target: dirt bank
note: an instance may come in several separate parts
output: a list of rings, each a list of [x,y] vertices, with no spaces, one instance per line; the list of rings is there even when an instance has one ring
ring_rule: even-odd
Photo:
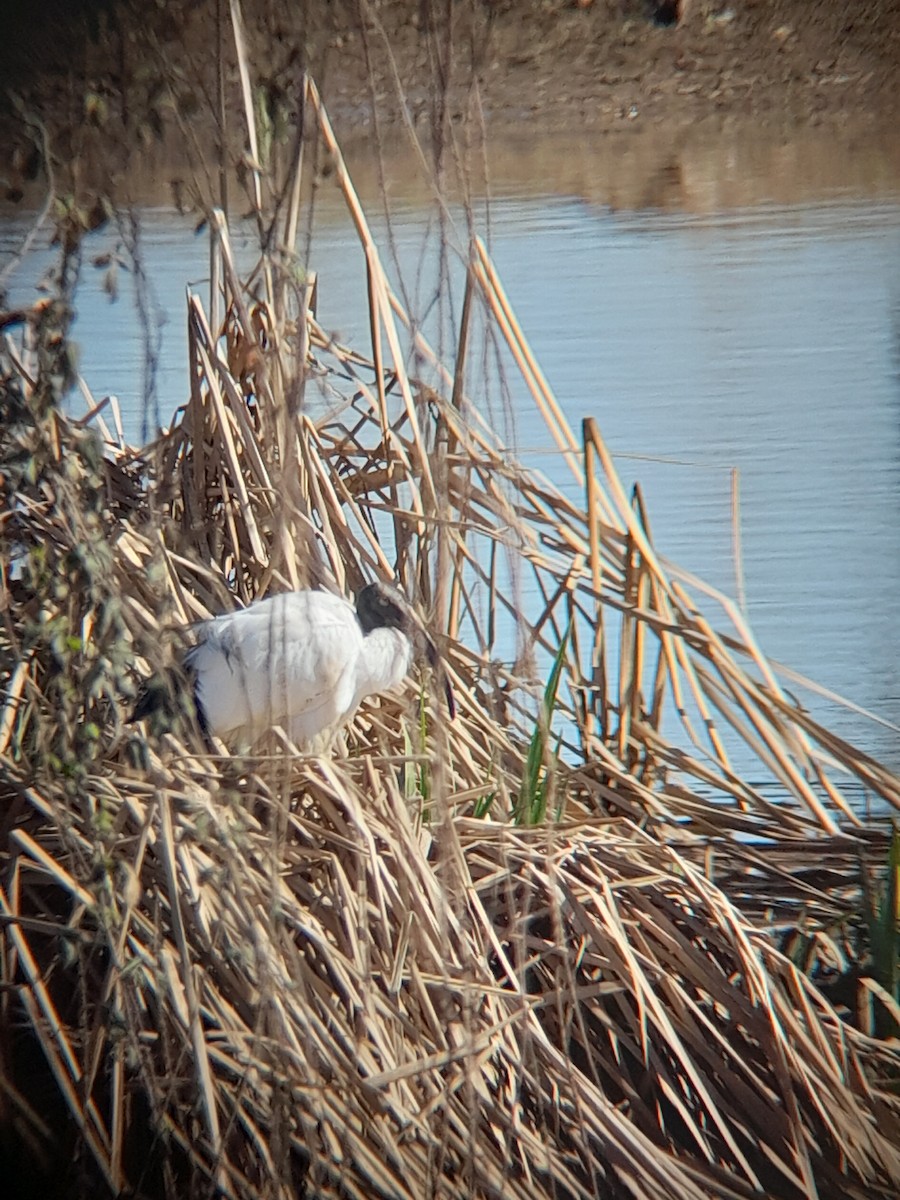
[[[471,7],[456,18],[449,76],[453,85],[452,108],[458,116],[475,99],[489,119],[507,122],[529,119],[543,128],[615,129],[634,120],[683,126],[694,122],[753,116],[761,122],[781,126],[865,118],[877,122],[897,113],[900,57],[900,4],[895,0],[856,5],[810,0],[692,0],[680,24],[662,27],[648,16],[653,4],[602,0],[500,1],[496,4]],[[413,114],[420,116],[429,99],[429,43],[420,20],[407,21],[410,4],[382,4],[378,19],[409,92]],[[350,33],[343,45],[341,77],[333,89],[351,107],[364,101],[358,90],[361,71],[350,71],[359,34]],[[385,76],[377,84],[389,100],[390,80]],[[441,30],[433,39],[439,49],[447,42]]]
[[[648,129],[679,131],[740,121],[781,133],[818,125],[859,131],[897,121],[900,98],[900,0],[849,5],[831,0],[688,0],[680,24],[657,24],[652,0],[477,0],[440,6],[435,0],[380,0],[296,5],[274,2],[245,6],[248,38],[263,100],[275,127],[294,112],[298,74],[306,67],[316,75],[342,139],[397,127],[406,114],[423,132],[483,121],[496,129],[606,133]],[[161,7],[125,0],[75,5],[50,0],[36,12],[27,0],[10,0],[0,62],[8,86],[46,123],[62,171],[88,152],[115,147],[118,169],[161,138],[214,143],[219,95],[215,50],[221,41],[226,69],[221,83],[226,112],[237,108],[240,92],[226,9],[214,0],[175,0]],[[5,173],[10,200],[16,198],[32,164],[20,113],[6,102],[3,140],[15,159]]]

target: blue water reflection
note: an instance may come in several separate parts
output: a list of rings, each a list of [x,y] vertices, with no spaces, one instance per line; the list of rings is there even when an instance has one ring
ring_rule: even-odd
[[[900,332],[900,200],[757,208],[702,216],[614,212],[570,198],[495,200],[488,230],[489,248],[530,343],[577,432],[583,415],[595,416],[626,484],[640,479],[660,551],[732,596],[737,593],[732,514],[733,470],[738,471],[746,610],[767,653],[889,720],[900,723]],[[187,398],[185,287],[205,288],[209,247],[188,221],[164,209],[142,213],[142,252],[153,287],[153,309],[164,319],[157,399],[163,421]],[[120,298],[113,304],[103,289],[103,272],[86,265],[75,327],[84,375],[97,398],[114,391],[122,400],[130,437],[140,434],[144,347],[128,274],[120,273]],[[324,327],[363,347],[368,343],[364,265],[354,237],[335,207],[320,203],[310,265],[320,273],[319,318]],[[426,306],[438,290],[437,234],[428,214],[410,205],[395,210],[390,243],[384,221],[374,221],[375,234],[396,277],[402,274],[415,308]],[[513,385],[510,405],[496,389],[481,397],[518,453],[575,494],[571,476],[549,446],[545,428],[521,388]],[[860,725],[850,713],[828,716],[887,762],[900,768],[900,740],[891,729]],[[457,264],[452,273],[452,302],[431,309],[429,334],[450,341],[461,301],[462,272]],[[35,279],[55,258],[45,245],[15,277],[9,300],[27,301]],[[14,247],[23,225],[0,221],[0,255]],[[115,249],[116,233],[107,230],[88,245],[92,256]],[[239,260],[252,261],[250,231],[236,236]]]

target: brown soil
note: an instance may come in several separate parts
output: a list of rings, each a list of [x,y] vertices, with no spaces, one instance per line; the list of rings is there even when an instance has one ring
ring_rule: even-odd
[[[378,131],[388,131],[401,120],[400,80],[412,121],[422,130],[445,134],[448,124],[485,120],[490,127],[602,133],[652,128],[663,133],[748,118],[757,129],[784,131],[813,125],[863,128],[897,121],[900,98],[900,0],[848,3],[830,0],[685,0],[681,23],[663,27],[652,18],[661,0],[478,0],[441,4],[436,0],[339,0],[301,5],[274,0],[257,5],[244,1],[252,59],[272,114],[294,112],[298,71],[307,65],[318,80],[341,138]],[[174,0],[160,7],[135,0],[72,4],[49,0],[36,9],[29,0],[10,0],[0,57],[5,80],[48,125],[59,165],[70,165],[95,145],[117,144],[123,169],[136,150],[173,132],[209,143],[216,101],[217,0]],[[31,165],[20,111],[5,113],[4,144],[15,150],[6,185],[14,200]],[[222,40],[229,66],[224,88],[230,105],[238,104],[237,72],[226,20]]]
[[[900,76],[900,2],[848,4],[822,0],[690,0],[681,23],[663,28],[648,17],[652,1],[579,0],[501,0],[469,10],[456,20],[453,107],[461,114],[467,101],[477,98],[489,119],[505,122],[527,119],[544,128],[619,128],[623,122],[642,121],[682,126],[702,120],[752,116],[765,123],[781,125],[861,118],[880,120],[897,114]],[[417,114],[428,104],[430,72],[420,24],[405,20],[411,6],[402,0],[380,6],[380,20]],[[359,37],[348,33],[337,91],[351,106],[362,101],[359,91],[361,56],[352,52]],[[379,91],[391,88],[379,78]]]

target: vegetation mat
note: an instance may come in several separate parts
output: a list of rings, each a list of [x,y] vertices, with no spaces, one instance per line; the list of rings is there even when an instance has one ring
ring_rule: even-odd
[[[128,447],[103,401],[77,420],[59,402],[73,374],[66,341],[72,245],[64,245],[58,295],[7,321],[2,350],[3,520],[0,907],[0,1111],[7,1162],[67,1196],[400,1197],[891,1197],[900,1186],[895,913],[899,864],[887,824],[861,817],[860,795],[887,814],[900,800],[900,779],[816,721],[756,644],[739,608],[659,557],[639,490],[626,495],[595,421],[572,433],[532,355],[482,241],[469,239],[455,357],[446,365],[392,288],[312,81],[305,81],[306,126],[272,206],[251,121],[248,177],[264,253],[249,277],[238,274],[222,213],[210,210],[210,297],[189,296],[190,398],[166,432],[141,451]],[[176,665],[190,623],[275,591],[316,585],[349,594],[371,578],[397,579],[430,627],[457,695],[457,718],[449,720],[434,680],[417,673],[401,694],[365,704],[330,756],[298,756],[278,729],[251,749],[202,740]],[[372,340],[365,354],[341,346],[315,320],[316,281],[295,265],[304,158],[314,143],[326,149],[365,256]],[[583,499],[523,467],[481,402],[489,362],[537,405]],[[126,722],[142,680],[173,678],[175,716],[164,729]]]

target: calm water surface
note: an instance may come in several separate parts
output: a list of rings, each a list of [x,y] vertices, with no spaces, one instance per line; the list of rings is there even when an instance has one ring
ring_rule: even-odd
[[[746,610],[766,652],[892,723],[900,723],[900,178],[894,195],[882,185],[875,196],[834,188],[802,202],[715,207],[699,215],[674,206],[617,211],[596,199],[510,190],[477,215],[519,320],[576,431],[584,414],[596,417],[626,484],[641,481],[657,546],[662,553],[734,597],[738,592],[731,513],[733,470],[738,470]],[[205,295],[208,243],[171,210],[144,211],[142,249],[163,347],[155,390],[163,424],[186,398],[185,287],[194,285]],[[86,266],[75,329],[84,376],[97,398],[114,391],[122,401],[130,437],[142,433],[144,348],[128,275],[120,272],[120,298],[112,304],[102,288],[103,272]],[[319,320],[362,349],[368,344],[363,267],[355,241],[335,203],[320,202],[309,263],[320,272]],[[393,209],[390,238],[383,218],[372,223],[393,274],[402,274],[416,310],[436,291],[437,233],[432,212],[420,202],[400,200]],[[514,391],[515,422],[508,435],[520,455],[569,489],[571,475],[549,450],[547,434],[528,401]],[[824,709],[826,719],[894,767],[900,768],[900,733],[887,725],[861,725],[852,714]],[[28,300],[34,280],[54,256],[44,247],[14,276],[11,302]],[[23,232],[20,217],[0,220],[0,254],[9,252]],[[115,247],[114,232],[88,244],[92,256]],[[451,325],[455,312],[433,308],[429,319],[439,339],[441,315]],[[503,400],[487,395],[501,428],[506,428]],[[459,270],[453,269],[454,296],[461,297]],[[249,238],[240,253],[250,262]]]

